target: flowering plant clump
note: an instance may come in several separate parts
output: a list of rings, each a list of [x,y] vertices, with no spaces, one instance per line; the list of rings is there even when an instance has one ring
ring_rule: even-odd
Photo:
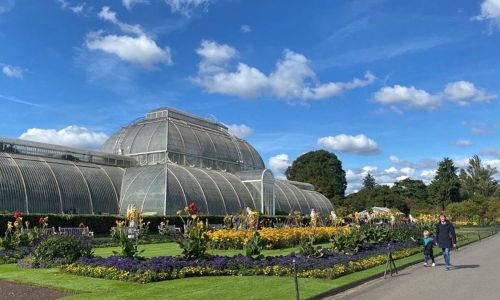
[[[178,243],[183,250],[184,257],[192,259],[205,257],[208,246],[209,238],[205,224],[198,218],[198,209],[193,201],[183,210],[176,212],[179,216],[184,224],[184,231],[179,240]]]
[[[257,275],[278,276],[288,276],[293,275],[293,263],[295,259],[298,270],[298,276],[306,278],[323,278],[330,279],[385,263],[386,259],[386,250],[387,244],[382,244],[377,246],[373,246],[365,251],[349,255],[341,255],[326,251],[322,257],[309,257],[295,254],[257,259],[241,255],[237,255],[232,257],[218,256],[195,260],[178,257],[165,256],[142,260],[131,258],[123,258],[115,256],[106,258],[82,258],[75,263],[62,267],[62,271],[73,274],[102,278],[133,281],[142,283],[198,276],[216,276],[239,275],[253,276]],[[407,243],[396,243],[392,245],[394,251],[392,256],[396,259],[406,257],[421,251]]]
[[[273,228],[267,227],[259,230],[259,233],[266,249],[275,249],[293,247],[300,244],[300,240],[308,239],[311,232],[311,228],[305,227],[279,228]],[[246,242],[252,238],[254,231],[252,230],[234,230],[220,229],[208,233],[210,240],[210,244],[212,248],[221,249],[242,249]],[[340,233],[350,232],[348,227],[315,227],[313,234],[316,242],[319,243],[328,242],[333,235]]]
[[[137,209],[132,205],[127,206],[127,212],[124,221],[116,220],[115,222],[116,226],[111,228],[111,236],[114,240],[118,242],[121,248],[121,252],[114,251],[114,254],[119,255],[123,257],[132,257],[139,258],[139,256],[144,250],[138,251],[138,242],[140,235],[142,231],[140,226],[141,222],[140,214]]]

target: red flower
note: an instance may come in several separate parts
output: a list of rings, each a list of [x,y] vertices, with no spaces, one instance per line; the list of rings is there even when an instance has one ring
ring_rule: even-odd
[[[39,222],[39,225],[42,226],[45,224],[45,218],[42,216],[41,216],[38,222]]]
[[[198,210],[194,202],[192,202],[188,204],[188,212],[191,214],[197,214],[198,212]]]
[[[13,215],[14,219],[17,219],[22,217],[23,213],[20,211],[15,211]]]

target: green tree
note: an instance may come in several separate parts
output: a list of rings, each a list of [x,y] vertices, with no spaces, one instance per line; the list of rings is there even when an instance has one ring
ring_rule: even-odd
[[[494,195],[497,189],[498,184],[493,176],[497,173],[496,168],[492,168],[488,165],[484,167],[479,156],[475,155],[469,160],[469,166],[465,169],[461,169],[460,173],[461,193],[462,198],[469,198],[474,196],[478,196],[489,197]]]
[[[415,180],[408,178],[400,181],[395,182],[394,186],[390,189],[398,196],[402,203],[397,205],[400,206],[399,210],[405,213],[409,213],[412,206],[422,203],[426,202],[428,197],[427,186],[420,180]]]
[[[376,184],[375,178],[369,173],[368,173],[363,180],[363,189],[372,190],[375,188]]]
[[[323,150],[309,152],[298,157],[286,171],[285,174],[288,180],[292,180],[310,183],[314,185],[316,190],[326,196],[327,198],[332,199],[336,196],[344,197],[346,187],[347,187],[345,172],[342,168],[342,164],[335,154]]]
[[[458,176],[456,174],[457,169],[454,165],[453,161],[449,158],[446,157],[439,163],[436,175],[431,183],[428,188],[428,192],[431,199],[435,205],[439,205],[443,212],[447,203],[459,201],[459,194],[460,184]]]

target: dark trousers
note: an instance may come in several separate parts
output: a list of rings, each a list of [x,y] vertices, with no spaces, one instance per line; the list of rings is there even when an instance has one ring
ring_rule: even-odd
[[[425,263],[426,263],[430,260],[433,262],[431,263],[435,263],[435,261],[433,253],[432,252],[428,254],[424,254],[425,258]]]

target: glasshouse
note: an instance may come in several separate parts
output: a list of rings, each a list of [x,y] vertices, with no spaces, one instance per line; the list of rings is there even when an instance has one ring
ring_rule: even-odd
[[[202,214],[219,215],[239,212],[248,207],[268,215],[274,215],[278,212],[300,211],[307,213],[314,209],[327,213],[333,209],[331,202],[307,183],[275,179],[271,171],[266,169],[261,156],[249,143],[229,133],[228,128],[217,121],[196,116],[170,108],[160,108],[147,113],[146,117],[133,122],[117,131],[102,145],[101,152],[84,150],[16,139],[0,138],[0,211],[12,211],[19,210],[30,213],[113,214],[125,212],[129,204],[133,204],[144,213],[154,213],[160,215],[172,215],[193,201]]]

